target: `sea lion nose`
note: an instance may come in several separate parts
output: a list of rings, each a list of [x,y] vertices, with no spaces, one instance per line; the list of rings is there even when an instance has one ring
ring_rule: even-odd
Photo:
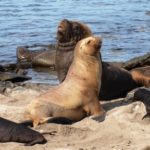
[[[58,26],[58,32],[62,32],[63,30],[62,26]]]
[[[101,37],[93,37],[96,39],[94,40],[101,44],[102,42],[102,41]]]

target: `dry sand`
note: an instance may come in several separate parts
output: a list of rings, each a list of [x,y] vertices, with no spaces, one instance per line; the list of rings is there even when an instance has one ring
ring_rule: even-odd
[[[11,142],[12,143],[0,143],[0,150],[150,150],[150,120],[141,120],[141,119],[145,113],[145,107],[141,102],[137,102],[131,103],[131,98],[126,98],[124,99],[118,99],[107,102],[103,102],[103,107],[107,110],[107,115],[105,121],[101,122],[100,123],[89,118],[86,118],[81,121],[76,123],[72,125],[45,124],[38,126],[35,130],[42,132],[48,141],[45,145],[37,145],[29,147],[24,146],[24,144]],[[23,120],[22,116],[26,106],[30,101],[32,99],[37,96],[45,90],[39,90],[31,88],[20,87],[16,87],[16,88],[12,90],[6,89],[7,96],[0,94],[0,116],[9,119],[13,121],[19,122]]]

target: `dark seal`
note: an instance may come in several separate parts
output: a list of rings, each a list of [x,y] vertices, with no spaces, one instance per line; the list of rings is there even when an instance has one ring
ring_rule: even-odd
[[[62,82],[65,78],[68,70],[72,62],[73,58],[74,49],[78,41],[79,41],[84,38],[88,37],[92,35],[92,33],[89,27],[82,23],[76,21],[72,21],[65,19],[59,23],[57,31],[57,40],[58,40],[57,44],[56,57],[56,61],[55,66],[56,64],[56,69],[59,81]]]
[[[31,129],[21,124],[18,124],[14,122],[10,121],[0,117],[0,142],[3,143],[8,142],[12,142],[27,143],[24,145],[29,146],[31,146],[35,144],[43,144],[47,142],[45,138],[44,138],[42,134],[38,133],[38,132]]]

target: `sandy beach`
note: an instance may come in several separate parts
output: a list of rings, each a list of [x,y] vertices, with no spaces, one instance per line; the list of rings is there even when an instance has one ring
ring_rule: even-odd
[[[44,134],[44,137],[49,141],[43,145],[37,145],[29,147],[24,146],[24,144],[11,142],[9,143],[0,143],[0,150],[35,150],[150,150],[150,141],[149,143],[150,136],[150,130],[149,126],[150,120],[142,120],[142,118],[145,113],[145,109],[144,105],[140,102],[132,102],[132,98],[133,92],[130,92],[126,98],[124,98],[108,101],[102,101],[103,106],[107,112],[106,119],[102,122],[98,122],[93,120],[88,117],[82,120],[71,125],[47,124],[43,124],[34,129]],[[23,121],[23,114],[28,103],[34,98],[50,87],[47,85],[40,85],[35,87],[29,86],[18,86],[12,89],[7,88],[4,94],[0,94],[0,116],[11,120],[17,122]]]

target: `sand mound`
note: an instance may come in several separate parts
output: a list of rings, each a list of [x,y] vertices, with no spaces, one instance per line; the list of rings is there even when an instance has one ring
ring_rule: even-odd
[[[39,126],[34,130],[36,130],[44,134],[44,135],[48,141],[45,145],[37,145],[30,147],[26,147],[20,143],[0,143],[0,150],[25,150],[29,149],[34,150],[111,150],[150,150],[150,130],[149,123],[150,125],[150,120],[141,120],[145,112],[145,107],[141,102],[137,102],[131,103],[132,96],[131,98],[113,100],[108,102],[103,102],[103,105],[107,112],[106,120],[100,123],[93,120],[89,118],[86,118],[72,125],[45,124]],[[22,116],[26,106],[30,101],[33,98],[37,96],[45,90],[41,91],[37,89],[21,87],[9,91],[9,88],[6,95],[0,95],[0,116],[18,122],[23,120]]]

